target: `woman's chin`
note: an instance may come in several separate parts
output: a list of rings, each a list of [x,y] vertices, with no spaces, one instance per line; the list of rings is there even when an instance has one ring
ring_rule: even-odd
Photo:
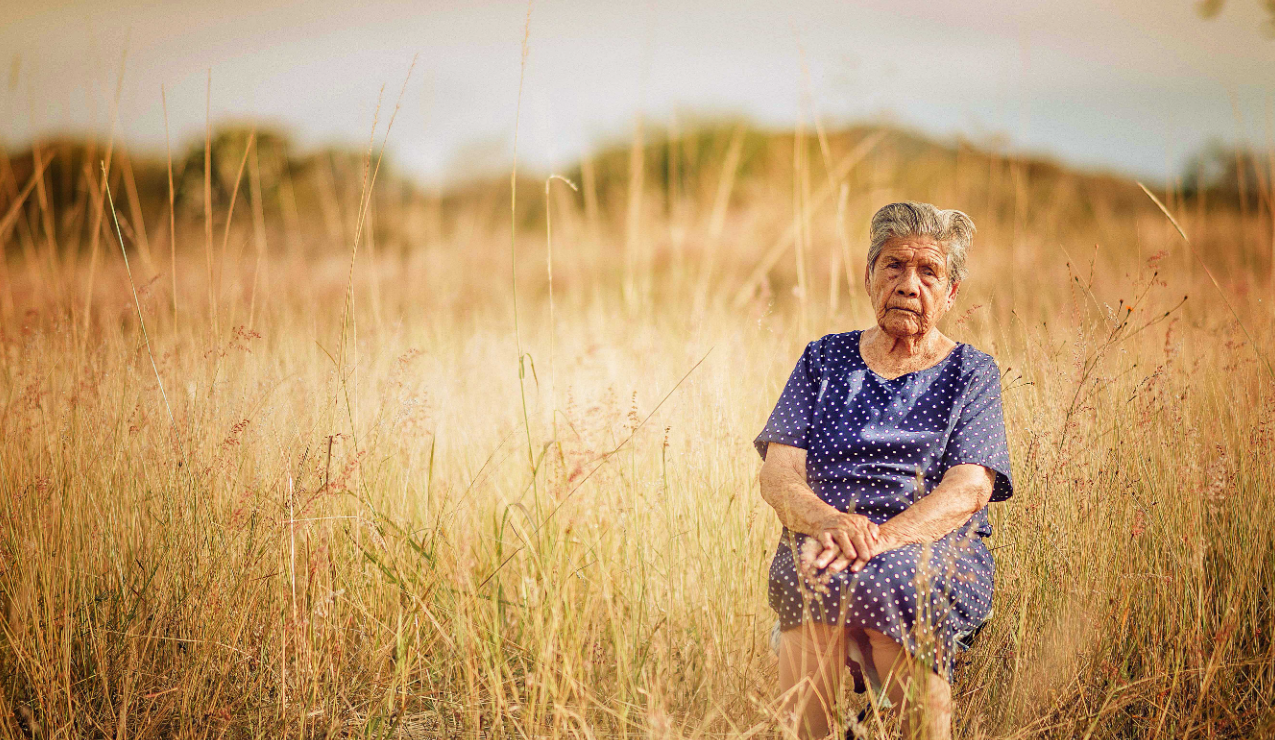
[[[910,316],[900,316],[898,311],[891,311],[878,323],[881,330],[892,337],[900,339],[919,336],[924,333],[924,328],[921,322]]]

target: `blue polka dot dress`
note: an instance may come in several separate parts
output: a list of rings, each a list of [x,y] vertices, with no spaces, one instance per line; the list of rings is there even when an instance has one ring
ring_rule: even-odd
[[[861,514],[881,525],[937,486],[947,469],[959,464],[979,464],[996,472],[991,502],[1010,498],[1013,487],[1002,412],[999,368],[990,356],[962,342],[937,365],[893,379],[882,378],[867,367],[859,350],[861,331],[827,335],[807,345],[755,445],[764,460],[770,441],[806,449],[808,484],[821,499],[841,511]],[[779,616],[781,630],[812,620],[846,626],[853,631],[871,629],[889,636],[950,680],[953,654],[961,645],[960,638],[978,627],[990,614],[995,564],[982,539],[992,534],[985,507],[959,528],[935,543],[907,545],[875,556],[857,574],[846,570],[832,576],[828,594],[816,592],[800,577],[793,558],[806,537],[785,528],[770,568],[769,603]]]

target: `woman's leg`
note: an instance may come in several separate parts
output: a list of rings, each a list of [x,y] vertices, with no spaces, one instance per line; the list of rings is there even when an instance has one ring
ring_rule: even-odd
[[[812,622],[781,632],[779,655],[779,678],[784,721],[795,728],[799,737],[805,739],[827,738],[831,730],[846,658],[846,633],[844,628]]]
[[[932,670],[911,660],[899,643],[877,631],[866,630],[872,649],[872,658],[881,681],[887,681],[887,695],[901,714],[903,739],[948,740],[951,736],[951,688],[947,681]]]

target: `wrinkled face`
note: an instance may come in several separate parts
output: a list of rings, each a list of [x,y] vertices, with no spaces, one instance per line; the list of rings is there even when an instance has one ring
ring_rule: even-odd
[[[885,243],[874,265],[865,271],[865,282],[880,328],[893,337],[919,337],[927,333],[953,305],[960,283],[949,283],[945,247],[930,237],[910,236],[891,239]]]

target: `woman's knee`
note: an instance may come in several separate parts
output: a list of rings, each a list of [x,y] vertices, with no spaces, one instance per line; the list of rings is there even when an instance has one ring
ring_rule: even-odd
[[[872,658],[876,668],[883,676],[893,668],[895,663],[903,653],[903,646],[892,638],[880,632],[870,629],[863,630],[867,636],[872,653]]]
[[[781,682],[785,687],[806,678],[816,678],[820,683],[838,680],[845,663],[846,638],[844,628],[814,623],[810,623],[781,632],[779,654]]]
[[[843,650],[846,637],[844,627],[811,622],[780,632],[780,654],[810,655],[821,654]]]

